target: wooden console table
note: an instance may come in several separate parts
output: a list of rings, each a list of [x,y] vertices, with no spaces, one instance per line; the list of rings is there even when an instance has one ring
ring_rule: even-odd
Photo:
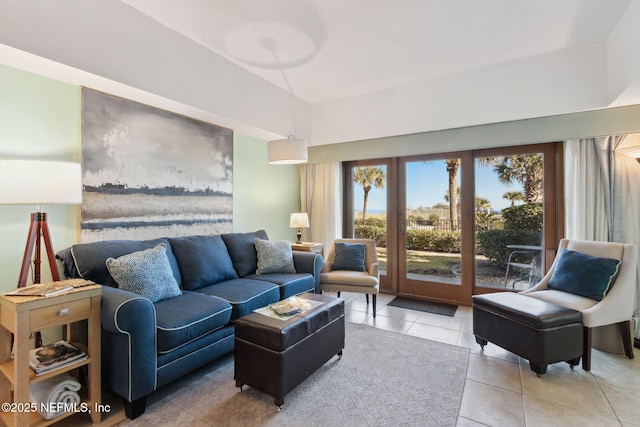
[[[30,402],[30,384],[50,378],[86,365],[88,370],[87,389],[81,396],[94,424],[101,423],[101,413],[99,409],[101,402],[100,351],[100,322],[101,286],[94,284],[73,289],[58,295],[47,297],[15,296],[0,295],[0,401],[3,405],[3,410],[0,414],[2,421],[7,426],[49,425],[75,413],[68,412],[50,420],[45,420]],[[71,337],[71,324],[87,319],[88,327],[87,345],[75,342],[72,344],[89,354],[87,359],[71,363],[37,377],[29,365],[30,335],[41,330],[58,326],[66,326],[68,341]],[[12,333],[13,335],[13,358],[12,355]]]

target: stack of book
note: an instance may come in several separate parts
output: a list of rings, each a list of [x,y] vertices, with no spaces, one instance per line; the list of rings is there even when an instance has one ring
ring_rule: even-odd
[[[30,365],[37,375],[41,375],[56,369],[58,369],[71,363],[86,359],[87,354],[64,340],[60,340],[55,343],[30,350]]]

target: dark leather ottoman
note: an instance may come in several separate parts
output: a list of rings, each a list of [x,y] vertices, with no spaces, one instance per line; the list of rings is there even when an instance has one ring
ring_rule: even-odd
[[[306,293],[298,297],[320,302],[319,306],[285,320],[274,318],[258,313],[252,313],[235,321],[235,359],[234,376],[237,386],[241,388],[245,384],[274,397],[274,403],[280,408],[284,401],[284,396],[335,355],[341,356],[345,341],[344,300],[335,297]]]
[[[541,300],[510,292],[491,293],[472,296],[473,316],[473,331],[477,342],[483,349],[487,342],[491,342],[528,360],[533,371],[540,375],[545,373],[548,364],[566,360],[572,367],[578,364],[583,350],[583,328],[580,312]]]

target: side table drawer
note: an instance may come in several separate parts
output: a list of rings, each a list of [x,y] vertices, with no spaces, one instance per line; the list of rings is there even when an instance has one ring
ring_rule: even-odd
[[[41,328],[46,328],[60,324],[71,322],[77,319],[83,319],[89,317],[91,310],[91,299],[85,298],[80,300],[72,301],[32,310],[30,313],[30,329],[37,332]]]

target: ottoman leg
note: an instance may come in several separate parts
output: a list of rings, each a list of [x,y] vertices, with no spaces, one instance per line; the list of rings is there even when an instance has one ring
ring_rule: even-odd
[[[535,364],[530,362],[530,366],[531,370],[535,372],[538,376],[545,374],[547,369],[547,365],[541,365]]]
[[[284,402],[284,398],[282,397],[278,397],[274,398],[274,404],[276,405],[277,409],[277,411],[280,411]]]
[[[572,359],[566,361],[570,366],[571,370],[572,369],[580,363],[581,358],[579,357]]]
[[[475,338],[476,342],[480,345],[482,350],[484,350],[485,345],[489,342],[488,341],[478,336],[475,336]]]

